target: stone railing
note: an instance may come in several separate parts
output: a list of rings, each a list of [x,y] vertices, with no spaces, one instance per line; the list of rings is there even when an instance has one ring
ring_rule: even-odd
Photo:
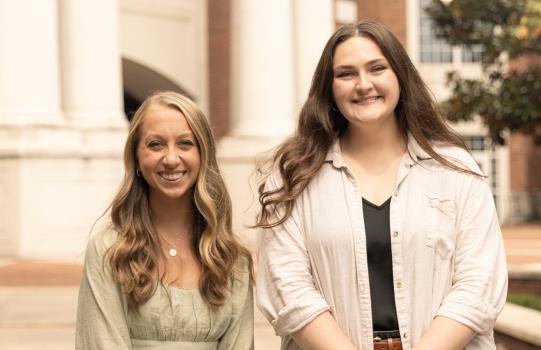
[[[503,350],[541,350],[541,312],[507,302],[495,325],[496,339],[501,345],[499,348]]]

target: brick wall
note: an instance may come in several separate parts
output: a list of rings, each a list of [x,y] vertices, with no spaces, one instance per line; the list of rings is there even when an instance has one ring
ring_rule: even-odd
[[[510,148],[511,189],[511,190],[520,191],[531,190],[529,191],[541,190],[541,146],[534,145],[532,137],[515,132],[511,136],[509,144]],[[509,70],[517,72],[522,72],[529,67],[534,65],[541,66],[541,55],[524,55],[512,60],[509,65]]]
[[[541,146],[536,146],[533,141],[533,137],[516,132],[511,134],[509,142],[510,168],[510,186],[512,191],[532,191],[541,189]]]
[[[231,33],[230,29],[231,13],[231,0],[209,0],[208,5],[208,32],[209,36],[208,40],[209,48],[209,98],[210,104],[209,119],[217,137],[220,137],[227,133],[229,124],[230,94],[230,51]]]
[[[384,25],[395,34],[405,48],[407,41],[406,10],[406,0],[381,0],[377,1],[369,0],[358,0],[358,15],[359,20],[374,20]]]
[[[526,54],[519,57],[515,58],[509,62],[509,69],[512,71],[520,72],[524,72],[525,70],[533,65],[541,66],[541,55]]]
[[[541,279],[537,278],[510,278],[508,288],[509,293],[524,293],[535,294],[541,296]]]

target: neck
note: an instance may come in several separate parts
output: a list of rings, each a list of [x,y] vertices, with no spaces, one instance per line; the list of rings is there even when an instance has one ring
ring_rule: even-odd
[[[181,199],[171,200],[166,200],[163,198],[150,195],[149,202],[153,223],[156,230],[167,239],[180,237],[178,235],[185,235],[187,231],[191,236],[194,220],[192,198],[191,192],[184,195]]]
[[[350,157],[363,162],[372,162],[383,163],[387,160],[391,160],[402,155],[405,151],[406,145],[396,122],[396,118],[389,118],[385,125],[379,124],[367,124],[360,126],[350,124],[340,141],[343,153],[347,154]]]

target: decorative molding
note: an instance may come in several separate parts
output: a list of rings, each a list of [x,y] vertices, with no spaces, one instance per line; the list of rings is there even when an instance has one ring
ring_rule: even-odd
[[[157,0],[153,1],[143,0],[119,0],[119,10],[124,13],[129,14],[134,14],[149,17],[159,17],[170,20],[176,21],[180,20],[185,21],[190,21],[194,18],[193,13],[197,12],[200,5],[198,1],[165,0]]]
[[[30,159],[76,159],[80,158],[87,159],[118,159],[122,158],[124,143],[126,132],[124,128],[118,129],[85,129],[61,127],[33,127],[6,127],[0,128],[0,159]]]

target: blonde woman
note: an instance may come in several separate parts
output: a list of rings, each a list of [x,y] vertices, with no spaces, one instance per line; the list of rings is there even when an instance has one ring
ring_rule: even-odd
[[[253,309],[250,254],[234,237],[231,226],[231,203],[216,162],[214,140],[206,118],[193,102],[180,94],[169,92],[159,92],[147,98],[135,114],[130,126],[124,152],[125,176],[120,189],[110,207],[110,226],[92,237],[88,245],[79,295],[76,334],[76,349],[195,349],[199,350],[230,349],[253,349]]]

